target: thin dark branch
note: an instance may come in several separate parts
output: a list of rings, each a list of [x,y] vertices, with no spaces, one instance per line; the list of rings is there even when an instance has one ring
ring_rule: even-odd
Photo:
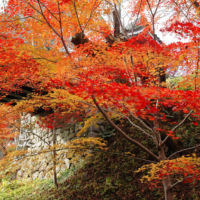
[[[133,56],[131,54],[130,59],[131,63],[133,70],[134,68]],[[135,71],[134,74],[135,84],[137,87],[137,77]]]
[[[138,129],[145,134],[153,139],[154,139],[153,135],[150,134],[144,129],[140,126],[139,126],[132,122],[132,120],[128,117],[120,113],[120,115],[121,115],[128,120],[131,125]],[[144,122],[139,118],[134,115],[130,110],[123,105],[122,105],[129,113],[131,117],[132,117],[136,120],[140,122],[142,125],[153,133],[155,132]]]
[[[58,5],[59,19],[60,30],[61,38],[60,36],[61,40],[61,41],[65,50],[65,51],[69,57],[70,55],[70,53],[68,49],[64,38],[63,31],[62,18],[61,14],[60,5],[58,1]]]
[[[60,35],[50,23],[47,19],[45,15],[44,14],[41,4],[40,0],[37,0],[40,10],[40,12],[42,16],[46,22],[47,24],[52,30],[60,39],[66,52],[69,57],[70,57],[70,54],[65,42],[65,41],[62,35]]]
[[[42,141],[48,145],[50,148],[50,144],[49,143],[44,140],[46,139],[44,139],[40,136],[37,134],[33,132],[31,134],[37,137]]]
[[[36,18],[32,16],[29,16],[25,17],[20,17],[16,19],[10,20],[4,20],[0,21],[1,22],[6,22],[4,23],[12,22],[10,23],[20,20],[24,20],[29,18],[33,18],[39,21],[45,23],[43,21]]]
[[[173,132],[183,124],[189,117],[193,111],[192,109],[185,117],[182,121],[173,128],[170,130],[173,131]]]
[[[77,0],[74,0],[73,3],[74,8],[76,17],[77,19],[78,24],[82,33],[84,32],[84,31],[80,22],[80,21],[77,10],[76,4],[75,1]]]
[[[154,17],[156,14],[158,9],[161,2],[161,0],[159,0],[156,6],[156,8],[154,12]]]
[[[112,121],[106,113],[100,106],[97,102],[94,96],[92,96],[93,101],[96,106],[100,112],[101,112],[105,119],[109,122],[111,126],[117,130],[122,136],[132,143],[136,145],[142,149],[144,151],[150,155],[154,158],[159,161],[160,160],[159,157],[150,150],[147,148],[142,144],[138,141],[134,139],[129,136],[119,127]]]
[[[134,155],[130,155],[125,153],[121,153],[109,151],[104,151],[107,153],[126,156],[129,157],[131,157],[136,160],[140,160],[148,163],[154,163],[154,161],[149,160],[137,157]],[[45,153],[50,153],[54,150],[47,150],[45,151],[37,152],[30,154],[24,155],[23,157],[19,157],[16,159],[14,160],[21,160],[27,157],[31,157],[39,155]],[[58,148],[60,149],[55,149],[56,152],[60,151],[69,150],[77,150],[77,148]],[[86,148],[81,148],[81,152],[82,150],[86,150],[90,149],[90,151],[95,152],[99,152],[103,150],[99,149],[93,149],[91,150],[90,148],[84,147]]]
[[[121,113],[117,112],[113,112],[120,115],[122,116],[122,117],[127,119],[131,125],[139,130],[149,137],[152,137],[150,138],[154,139],[152,135],[147,132],[141,127],[132,122],[130,118],[126,116]],[[87,102],[79,101],[79,102],[83,103],[92,107],[96,107],[95,108],[97,107]],[[108,111],[108,109],[104,109],[104,111]],[[151,130],[152,132],[152,129]]]
[[[177,0],[173,0],[174,4],[177,6],[180,11],[185,17],[188,21],[190,21],[187,15],[188,14],[185,14],[183,10],[182,10],[180,5],[175,1]]]
[[[44,8],[46,8],[49,13],[58,21],[59,21],[57,17],[55,16],[53,12],[51,12],[51,11],[44,3],[40,2],[41,4],[41,6],[42,4]]]
[[[192,9],[193,4],[192,2],[191,4],[188,8],[186,16],[187,18],[190,12],[191,7]]]
[[[192,147],[191,147],[180,150],[175,152],[168,157],[168,159],[170,159],[176,155],[180,153],[186,152],[191,150],[200,148],[200,144]]]
[[[99,5],[100,5],[102,1],[95,7],[94,5],[91,11],[90,15],[85,25],[84,26],[83,31],[84,31],[89,23],[89,21],[90,21],[95,10],[96,9],[97,9]],[[95,4],[97,0],[95,0],[94,4],[95,6]]]
[[[144,130],[144,129],[132,122],[130,118],[126,116],[124,116],[129,122],[131,125],[139,130],[149,137],[153,139],[155,138],[150,134]]]
[[[187,176],[182,179],[178,181],[172,185],[171,186],[169,189],[170,190],[174,188],[176,186],[184,181],[185,179],[193,177],[191,176]]]
[[[58,62],[56,61],[55,61],[42,57],[37,57],[39,58],[35,57],[35,59],[33,56],[33,59],[38,60],[45,60],[49,62],[56,63]]]
[[[107,3],[109,4],[107,5],[113,6],[113,4],[107,0],[104,1]]]
[[[40,13],[47,24],[60,39],[62,37],[60,35],[50,23],[47,19],[45,15],[44,14],[40,1],[41,0],[37,0],[40,10],[40,12],[38,13]]]
[[[42,15],[42,13],[30,3],[28,1],[24,0],[25,3],[27,4],[34,10],[39,14]]]
[[[189,117],[193,111],[194,110],[191,110],[180,123],[179,123],[174,127],[170,130],[173,132],[183,124],[184,124],[184,123]],[[164,140],[162,142],[160,146],[162,146],[164,143],[165,145],[165,143],[170,136],[166,136]]]
[[[149,0],[146,0],[147,3],[151,14],[153,18],[154,14],[152,10],[151,6],[149,2]]]
[[[56,145],[57,141],[57,137],[55,129],[56,128],[53,128],[53,169],[54,179],[54,183],[57,188],[58,188],[57,173],[56,169],[57,163],[57,153],[55,145]],[[54,119],[53,126],[54,127],[55,124],[55,120]]]
[[[154,13],[151,6],[149,0],[146,0],[147,3],[151,14],[153,18],[154,18],[157,12],[159,6],[161,2],[161,0],[158,0],[158,3],[157,3]]]
[[[58,8],[59,18],[58,22],[59,20],[60,29],[61,37],[63,37],[63,31],[62,24],[62,20],[60,6],[59,1],[57,4],[58,4]]]
[[[153,133],[154,132],[152,128],[147,125],[143,120],[138,117],[136,117],[128,108],[127,110],[132,117],[136,120],[140,122],[143,126]]]
[[[140,5],[138,10],[136,19],[132,27],[132,35],[133,33],[133,29],[137,23],[138,19],[139,19],[139,15],[141,10],[142,2],[144,0],[140,0]]]
[[[40,23],[45,23],[45,22],[33,16],[30,16],[30,18],[32,18],[36,20],[37,21],[42,22]]]
[[[199,40],[198,42],[198,46],[197,49],[198,47],[197,54],[197,60],[195,74],[194,80],[195,82],[195,91],[198,89],[197,84],[197,80],[199,72],[199,68],[200,58],[200,53]]]

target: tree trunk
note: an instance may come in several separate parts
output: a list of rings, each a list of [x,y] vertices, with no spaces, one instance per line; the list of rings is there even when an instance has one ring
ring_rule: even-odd
[[[169,175],[165,180],[163,180],[162,184],[163,182],[163,186],[164,192],[165,200],[173,200],[173,195],[171,189],[171,179]]]
[[[173,196],[171,188],[172,184],[171,183],[171,177],[169,176],[167,176],[166,179],[165,178],[162,182],[164,191],[165,200],[173,200]],[[159,155],[161,159],[162,160],[166,160],[165,150],[164,149],[164,145],[160,147],[160,150]]]
[[[55,148],[57,137],[56,136],[56,132],[53,128],[53,147],[54,145],[53,150],[53,167],[54,181],[55,186],[58,188],[57,174],[56,169],[57,162],[56,161],[57,157],[56,150],[56,146]]]
[[[114,37],[116,37],[117,38],[120,34],[120,22],[119,19],[120,21],[118,14],[118,12],[115,5],[115,11],[114,9],[113,14],[114,28]]]

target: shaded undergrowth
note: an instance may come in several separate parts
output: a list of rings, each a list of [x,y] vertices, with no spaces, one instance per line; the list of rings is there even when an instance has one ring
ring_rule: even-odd
[[[144,164],[147,164],[150,159],[144,152],[142,152],[136,147],[117,135],[111,135],[107,138],[108,144],[108,150],[98,150],[94,151],[91,157],[85,162],[80,162],[78,166],[73,166],[61,174],[59,178],[59,189],[55,188],[52,180],[35,180],[30,182],[13,180],[2,180],[0,187],[0,200],[77,200],[163,200],[163,193],[162,188],[150,189],[146,183],[142,184],[140,181],[142,174],[136,174],[135,171]],[[185,184],[181,184],[173,191],[176,196],[175,200],[199,200],[200,198],[199,185],[193,186]],[[146,140],[139,134],[133,133],[138,139],[151,148],[154,149],[150,141]],[[187,146],[188,142],[195,143],[190,134],[190,139],[188,139],[189,135],[186,131],[185,134],[186,140],[183,140],[182,144],[177,144],[180,146]],[[194,132],[195,136],[199,130]],[[183,126],[179,131],[183,131]],[[187,143],[183,142],[187,140]]]

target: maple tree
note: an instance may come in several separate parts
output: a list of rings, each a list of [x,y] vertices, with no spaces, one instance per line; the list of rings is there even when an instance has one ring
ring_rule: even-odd
[[[38,93],[32,96],[32,99],[18,102],[15,108],[19,111],[33,112],[37,108],[52,109],[59,115],[74,119],[74,123],[79,121],[80,115],[84,122],[84,127],[76,134],[80,136],[91,126],[104,118],[122,136],[145,152],[156,164],[146,165],[137,171],[148,171],[148,175],[143,177],[144,181],[149,181],[151,186],[163,185],[166,200],[173,199],[172,189],[182,182],[194,182],[200,179],[199,175],[200,170],[199,159],[196,155],[177,157],[199,148],[198,144],[168,153],[169,141],[175,144],[185,135],[178,133],[178,129],[186,123],[189,118],[193,120],[193,126],[199,126],[200,115],[199,42],[199,5],[197,1],[170,0],[166,1],[139,0],[130,2],[130,10],[135,20],[128,30],[122,22],[119,11],[120,3],[116,1],[82,0],[62,0],[58,1],[42,0],[10,0],[7,7],[1,17],[1,26],[4,31],[0,37],[2,55],[0,59],[1,69],[1,79],[4,97],[9,92],[19,90],[25,85],[34,88]],[[176,33],[181,39],[187,38],[190,42],[178,42],[167,45],[157,38],[157,24],[161,18],[160,10],[173,12],[166,25],[161,31]],[[149,148],[122,127],[125,119],[133,128],[146,136],[154,144],[155,150]],[[178,73],[182,75],[182,80],[171,88],[166,79]],[[107,16],[113,16],[113,26],[103,18]],[[53,128],[51,118],[44,123],[49,128]],[[47,95],[41,95],[41,91],[47,91]],[[187,22],[182,21],[187,18]]]

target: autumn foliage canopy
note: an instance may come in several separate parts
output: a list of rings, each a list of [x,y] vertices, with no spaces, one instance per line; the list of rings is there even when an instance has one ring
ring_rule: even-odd
[[[173,141],[175,145],[184,140],[186,130],[178,131],[182,127],[192,126],[196,130],[200,125],[200,82],[199,71],[200,51],[199,47],[200,39],[200,7],[198,1],[188,0],[157,0],[142,0],[126,2],[121,1],[83,0],[9,0],[7,5],[0,17],[0,80],[1,88],[0,92],[2,101],[1,112],[5,112],[5,106],[13,111],[7,115],[9,121],[0,120],[0,138],[3,143],[10,133],[15,138],[11,128],[14,120],[18,119],[21,112],[28,112],[33,113],[40,109],[53,111],[50,116],[42,119],[42,125],[51,129],[56,128],[51,124],[56,118],[57,126],[66,123],[83,123],[83,128],[76,134],[80,138],[90,126],[98,123],[98,121],[104,119],[122,136],[145,152],[148,158],[154,160],[153,164],[143,166],[137,172],[147,172],[142,181],[148,181],[153,187],[163,183],[166,199],[172,199],[169,191],[179,183],[186,182],[196,183],[200,178],[200,163],[198,154],[192,154],[200,145],[196,139],[192,146],[186,145],[181,149],[177,149],[169,153],[168,140]],[[154,145],[155,149],[148,148],[143,142],[135,139],[132,131],[123,130],[124,122],[151,140]],[[31,93],[18,101],[14,99],[5,103],[5,98],[12,94],[21,95],[25,86],[33,89]],[[173,35],[177,42],[168,42],[169,39],[160,39],[157,35]],[[129,17],[123,21],[123,6],[127,9]],[[195,137],[191,131],[191,137]]]

